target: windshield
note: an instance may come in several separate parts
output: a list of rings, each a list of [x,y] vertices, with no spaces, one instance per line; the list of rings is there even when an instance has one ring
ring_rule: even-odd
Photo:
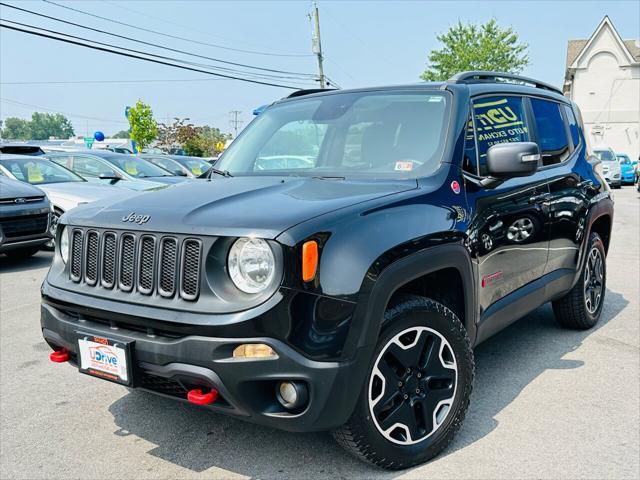
[[[106,155],[102,157],[110,163],[116,166],[130,175],[137,178],[171,176],[171,173],[147,161],[135,156],[120,154],[115,154],[113,155]]]
[[[0,164],[6,169],[17,179],[34,185],[45,184],[75,182],[85,182],[83,178],[52,161],[43,159],[20,159],[16,160],[6,159],[1,159]]]
[[[365,92],[339,93],[313,98],[300,99],[272,106],[255,119],[237,140],[233,142],[221,157],[215,168],[228,171],[234,175],[301,175],[334,177],[401,178],[414,178],[431,174],[439,166],[444,145],[449,115],[449,96],[443,92],[427,92],[406,91],[402,92]]]
[[[174,156],[172,158],[190,171],[193,175],[198,176],[206,172],[212,165],[208,162],[198,157]]]
[[[625,155],[617,155],[617,158],[620,164],[630,164],[632,163],[629,157]]]
[[[611,162],[616,161],[616,158],[612,151],[608,150],[594,150],[594,155],[600,160],[604,162]]]
[[[160,167],[176,175],[185,175],[186,173],[184,167],[174,160],[167,155],[163,155],[153,156],[145,155],[143,158]]]

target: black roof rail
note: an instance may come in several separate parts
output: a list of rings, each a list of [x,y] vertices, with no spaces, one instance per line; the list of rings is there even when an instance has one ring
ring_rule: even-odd
[[[563,95],[562,90],[550,84],[516,74],[488,71],[469,71],[459,73],[450,78],[448,81],[452,83],[463,84],[480,83],[484,82],[491,83],[500,83],[502,78],[503,79],[508,81],[501,83],[519,83],[528,84],[536,88],[539,88],[547,90]]]
[[[292,93],[284,98],[293,98],[301,96],[307,95],[324,92],[338,90],[336,89],[324,89],[319,88],[315,89],[305,89],[297,90]]]

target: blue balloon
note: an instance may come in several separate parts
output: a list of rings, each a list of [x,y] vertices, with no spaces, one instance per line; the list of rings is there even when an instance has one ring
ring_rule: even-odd
[[[100,142],[104,140],[105,138],[104,133],[100,131],[96,131],[94,134],[94,139]]]

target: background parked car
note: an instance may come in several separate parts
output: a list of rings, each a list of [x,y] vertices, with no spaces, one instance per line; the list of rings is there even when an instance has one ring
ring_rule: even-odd
[[[621,180],[623,184],[634,184],[637,180],[637,175],[636,170],[637,162],[631,160],[629,156],[623,153],[615,153],[621,169]]]
[[[172,176],[171,173],[137,157],[105,151],[87,151],[77,152],[55,153],[47,154],[49,159],[63,166],[90,181],[110,185],[116,185],[120,187],[138,191],[149,190],[166,187],[167,184],[179,182],[181,177]]]
[[[610,186],[617,189],[621,188],[622,181],[621,178],[621,167],[617,160],[615,153],[609,147],[600,147],[598,148],[594,148],[593,153],[602,163],[602,172],[605,179]]]
[[[24,143],[0,143],[0,153],[7,154],[28,155],[35,156],[44,155],[45,153],[43,149],[38,145],[31,145]]]
[[[46,243],[50,241],[51,237],[49,225],[51,212],[51,205],[44,192],[36,187],[0,175],[0,252],[11,257],[26,257],[34,254]]]
[[[64,212],[81,204],[88,203],[110,197],[122,197],[125,190],[121,188],[107,186],[88,182],[80,176],[60,165],[45,158],[19,155],[8,155],[0,154],[0,173],[10,178],[38,186],[41,190],[45,192],[53,206],[53,213],[50,225],[51,233],[54,237],[58,221]],[[53,240],[47,245],[53,248]]]
[[[210,169],[212,164],[200,157],[177,155],[144,154],[139,156],[177,175],[186,176],[191,178],[198,177]]]

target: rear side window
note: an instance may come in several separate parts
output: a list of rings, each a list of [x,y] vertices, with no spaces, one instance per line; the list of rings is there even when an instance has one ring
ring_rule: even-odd
[[[543,166],[554,165],[562,162],[569,156],[570,152],[569,143],[565,123],[560,110],[561,106],[557,103],[536,98],[532,98],[531,103],[532,109],[536,124],[536,128]]]
[[[475,100],[473,104],[478,158],[478,175],[487,176],[486,157],[487,151],[492,145],[509,142],[529,142],[529,130],[526,123],[522,97],[513,96],[492,96]]]
[[[569,126],[572,142],[574,147],[578,146],[580,142],[579,131],[579,127],[575,116],[571,107],[565,105],[564,107]]]

